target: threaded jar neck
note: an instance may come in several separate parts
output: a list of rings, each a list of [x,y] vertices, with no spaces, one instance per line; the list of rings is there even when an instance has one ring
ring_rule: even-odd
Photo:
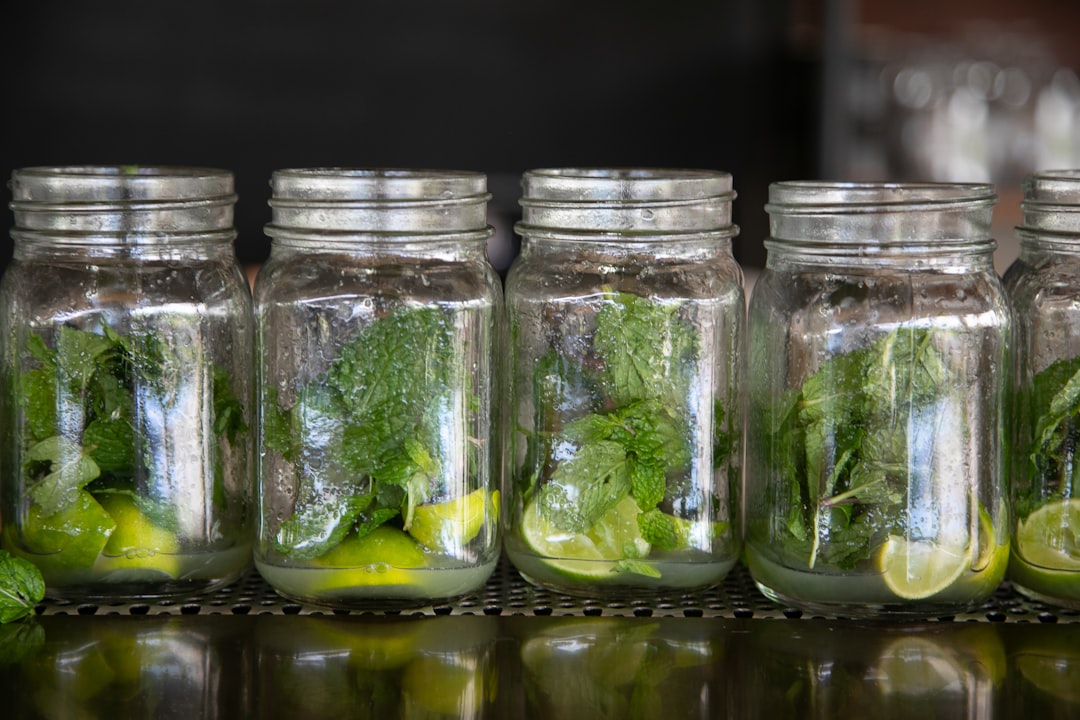
[[[732,178],[729,173],[708,170],[634,168],[547,168],[526,171],[522,177],[522,219],[514,228],[523,236],[569,240],[593,238],[598,235],[610,235],[612,239],[652,241],[661,238],[708,236],[729,238],[737,235],[738,229],[731,221],[731,206],[736,194],[732,189]]]
[[[1026,176],[1022,184],[1023,196],[1021,203],[1022,224],[1016,228],[1022,244],[1041,245],[1066,244],[1074,251],[1080,243],[1080,170],[1059,170],[1034,173]]]
[[[830,263],[853,262],[857,264],[883,263],[893,266],[929,267],[958,257],[982,255],[989,259],[996,245],[991,234],[992,211],[997,199],[991,185],[979,183],[864,183],[797,181],[771,184],[765,208],[770,217],[770,236],[765,243],[770,255],[790,256]]]
[[[35,243],[81,246],[124,245],[153,245],[211,241],[230,242],[234,237],[233,225],[235,197],[233,173],[220,169],[189,167],[104,165],[84,166],[31,167],[14,170],[9,182],[12,198],[10,205],[16,220],[11,236],[18,243]]]
[[[487,238],[492,231],[487,223],[487,203],[490,198],[485,174],[471,171],[347,168],[303,168],[277,170],[271,175],[271,222],[264,229],[275,241],[281,240],[330,242],[368,237],[384,241],[451,238]]]

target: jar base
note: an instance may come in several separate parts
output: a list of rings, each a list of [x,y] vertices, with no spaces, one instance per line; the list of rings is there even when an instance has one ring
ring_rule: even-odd
[[[278,595],[291,601],[341,610],[383,608],[407,609],[460,599],[482,588],[497,567],[497,559],[481,565],[449,568],[398,568],[383,564],[365,567],[345,568],[286,567],[256,560],[255,565],[260,574]]]
[[[637,572],[618,572],[618,563],[614,561],[584,561],[545,557],[508,548],[508,558],[523,578],[532,585],[555,593],[588,598],[631,597],[636,594],[650,596],[669,591],[687,592],[705,590],[719,585],[735,565],[735,558],[710,562],[681,562],[666,560],[644,560],[640,563],[657,573],[658,577]]]
[[[774,603],[816,614],[856,618],[898,619],[943,618],[972,611],[988,598],[1001,583],[1001,573],[967,572],[946,588],[925,598],[902,598],[889,588],[882,574],[864,572],[843,574],[839,573],[811,572],[790,568],[748,547],[746,555],[748,569],[758,589]]]
[[[121,603],[164,601],[202,595],[221,589],[239,580],[250,566],[250,544],[221,551],[183,555],[158,555],[158,565],[167,564],[171,571],[164,571],[159,567],[121,567],[103,566],[104,558],[92,569],[79,570],[75,569],[62,573],[56,568],[44,570],[47,598],[64,602]]]

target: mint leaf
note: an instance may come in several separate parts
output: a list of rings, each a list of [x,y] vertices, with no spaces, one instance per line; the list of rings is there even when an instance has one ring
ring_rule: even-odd
[[[697,351],[697,336],[692,327],[679,319],[678,313],[684,302],[665,302],[628,293],[618,293],[605,288],[606,302],[597,314],[593,348],[604,366],[603,389],[612,401],[619,405],[645,399],[664,398],[681,403],[687,397],[684,391],[688,365]]]
[[[138,475],[155,477],[153,452],[140,452],[140,416],[145,407],[136,408],[136,395],[168,412],[176,376],[183,370],[162,338],[150,333],[123,335],[104,322],[98,332],[66,326],[53,328],[51,349],[42,335],[31,334],[27,343],[27,370],[21,373],[16,389],[25,420],[20,429],[23,461],[22,470],[32,508],[37,513],[41,532],[46,535],[97,538],[103,528],[91,493],[125,493],[133,496],[141,510],[166,527],[176,527],[175,511],[172,505],[151,502],[144,493],[136,493],[131,480]],[[224,370],[214,366],[213,429],[231,441],[246,428],[242,407],[230,390]],[[215,493],[220,486],[218,464],[215,468]]]
[[[32,614],[37,604],[44,599],[45,583],[39,570],[29,561],[13,556],[6,551],[0,549],[0,624],[10,622]]]
[[[135,430],[127,418],[97,417],[87,424],[83,432],[83,442],[88,451],[89,458],[97,464],[100,472],[115,474],[121,476],[130,476],[136,465],[136,451],[137,443]]]
[[[643,539],[651,545],[661,550],[672,550],[678,547],[679,540],[674,517],[655,509],[641,513],[638,517],[638,523]]]
[[[62,436],[53,436],[30,447],[26,454],[29,463],[43,462],[48,464],[49,470],[45,476],[31,484],[28,491],[31,501],[40,507],[42,515],[46,517],[73,503],[79,492],[101,473],[97,465],[78,444]]]
[[[913,465],[912,443],[926,441],[936,426],[935,404],[948,380],[947,366],[933,344],[933,333],[925,328],[900,327],[878,339],[872,345],[828,359],[795,390],[772,407],[751,408],[759,431],[770,435],[768,460],[775,476],[788,478],[787,489],[777,488],[773,506],[791,508],[784,524],[788,532],[783,549],[814,567],[819,561],[844,570],[867,558],[889,533],[902,531],[906,523],[907,490],[911,474],[927,472],[925,467]]]
[[[689,319],[688,301],[640,296],[603,287],[590,343],[586,340],[587,319],[565,320],[569,328],[553,327],[549,339],[551,351],[533,361],[532,428],[522,430],[526,444],[516,479],[525,498],[535,496],[544,517],[560,531],[586,533],[612,507],[629,493],[640,511],[639,528],[657,551],[688,548],[690,540],[679,535],[673,508],[701,506],[717,498],[704,498],[690,474],[694,453],[691,423],[700,420],[689,406],[694,399],[692,385],[700,358],[699,331]],[[724,407],[719,400],[712,401],[713,468],[721,468],[736,448],[736,438],[726,429]],[[656,576],[658,571],[642,558],[626,564],[620,571]]]
[[[656,507],[664,498],[667,491],[667,474],[684,472],[690,463],[690,446],[684,420],[677,418],[658,401],[637,401],[608,413],[592,413],[570,423],[565,427],[562,437],[583,447],[602,441],[615,442],[623,448],[627,461],[632,494],[640,509],[646,510]]]
[[[292,408],[281,407],[279,394],[272,388],[269,397],[273,401],[265,414],[267,446],[293,463],[297,473],[298,493],[293,516],[286,520],[277,536],[276,551],[293,557],[310,558],[324,554],[355,528],[361,534],[399,516],[405,528],[410,525],[413,508],[442,491],[444,457],[453,450],[446,448],[442,425],[452,412],[451,392],[461,373],[455,358],[453,326],[440,308],[434,307],[402,307],[368,324],[343,346],[326,370],[301,389]]]
[[[611,570],[615,573],[627,573],[640,575],[657,579],[662,578],[662,573],[655,567],[652,564],[639,559],[628,558],[624,558],[617,561]]]
[[[1060,359],[1038,373],[1018,391],[1017,426],[1023,434],[1018,452],[1022,466],[1014,486],[1015,509],[1019,517],[1025,517],[1040,506],[1070,493],[1077,469],[1076,450],[1080,445],[1080,357]]]
[[[249,429],[244,417],[244,407],[233,391],[229,374],[224,368],[215,365],[213,369],[213,376],[212,385],[214,418],[213,423],[213,430],[216,435],[223,436],[231,443],[235,443],[237,437]]]
[[[540,489],[539,499],[541,512],[547,520],[560,529],[576,533],[585,532],[631,491],[625,450],[619,443],[601,440],[584,444],[567,459],[559,463],[547,484]]]

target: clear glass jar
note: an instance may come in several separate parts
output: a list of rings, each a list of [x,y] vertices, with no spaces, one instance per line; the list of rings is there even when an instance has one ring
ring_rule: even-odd
[[[492,428],[495,417],[493,354],[502,311],[501,286],[487,259],[486,178],[482,173],[428,170],[316,168],[278,170],[272,176],[271,252],[255,282],[257,395],[261,415],[258,442],[261,521],[255,557],[260,574],[284,597],[343,609],[373,604],[421,604],[463,595],[482,587],[497,564],[501,548],[497,525],[498,445]]]
[[[509,366],[508,479],[504,532],[509,559],[531,583],[558,591],[587,596],[646,589],[707,587],[722,581],[741,551],[738,518],[743,408],[740,384],[746,310],[742,272],[730,251],[737,228],[731,223],[732,183],[730,174],[715,171],[670,169],[556,168],[526,171],[522,179],[521,251],[508,273],[506,288],[510,346]]]
[[[233,251],[234,176],[225,170],[175,167],[107,166],[103,167],[36,167],[16,170],[11,177],[14,255],[0,286],[3,391],[2,510],[4,548],[37,564],[52,596],[73,599],[148,599],[188,594],[232,582],[250,565],[252,518],[251,381],[252,323],[250,290]]]
[[[996,198],[990,186],[978,184],[861,184],[796,182],[772,184],[766,208],[770,216],[767,266],[755,284],[749,307],[749,378],[746,492],[746,561],[762,592],[779,602],[816,611],[858,615],[949,615],[987,598],[1002,580],[1008,559],[1004,410],[1007,394],[1011,311],[992,261],[991,214]]]
[[[1014,371],[1015,375],[1014,444],[1012,475],[1012,502],[1015,524],[1009,574],[1015,589],[1032,598],[1080,609],[1080,487],[1073,488],[1080,478],[1080,346],[1080,169],[1033,174],[1024,180],[1023,223],[1017,230],[1020,241],[1019,256],[1006,272],[1004,280],[1015,312]]]

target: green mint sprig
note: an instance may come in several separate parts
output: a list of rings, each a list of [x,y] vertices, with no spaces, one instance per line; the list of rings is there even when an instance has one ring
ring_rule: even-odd
[[[591,346],[579,355],[558,351],[560,342],[534,365],[533,402],[536,415],[533,429],[525,432],[526,452],[519,480],[525,498],[535,495],[544,518],[558,529],[574,533],[584,533],[629,494],[639,509],[638,525],[644,539],[658,549],[675,549],[681,539],[676,518],[660,508],[687,492],[683,484],[691,461],[689,398],[693,372],[700,353],[700,339],[694,326],[681,316],[686,303],[649,298],[603,286],[603,303],[596,314]],[[725,429],[723,405],[715,402],[714,464],[731,455],[731,438]],[[619,565],[619,571],[653,575],[656,570],[646,563],[627,561]]]
[[[265,443],[298,469],[297,499],[293,514],[281,524],[273,543],[277,552],[300,560],[322,556],[352,532],[362,536],[397,517],[408,530],[414,508],[435,494],[443,471],[439,460],[445,456],[441,427],[451,412],[451,388],[464,375],[455,357],[453,326],[441,309],[434,307],[402,307],[368,324],[343,346],[327,370],[300,389],[291,405],[285,406],[275,388],[269,391],[265,424]]]
[[[927,328],[899,327],[866,347],[830,358],[778,403],[757,407],[752,416],[764,419],[758,430],[769,436],[769,461],[775,476],[787,480],[772,489],[774,506],[789,508],[782,543],[786,552],[800,558],[812,569],[819,563],[847,570],[871,556],[886,536],[905,527],[907,494],[912,472],[926,472],[914,445],[936,431],[934,404],[947,387],[948,369],[933,343],[934,333]]]
[[[12,555],[6,551],[0,549],[0,624],[8,623],[33,614],[37,605],[45,598],[45,584],[41,573],[35,565],[28,561]]]

